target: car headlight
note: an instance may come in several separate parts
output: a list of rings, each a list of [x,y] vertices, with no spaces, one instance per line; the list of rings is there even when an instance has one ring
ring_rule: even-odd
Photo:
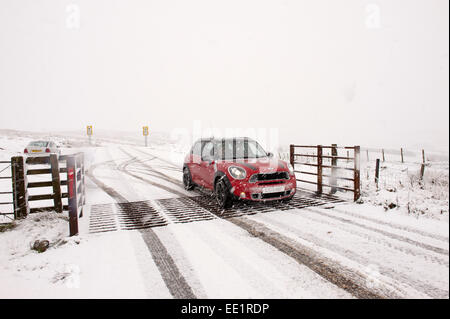
[[[245,178],[246,177],[246,173],[245,169],[242,168],[237,166],[230,166],[228,169],[229,174],[235,179],[236,179],[240,180]]]
[[[287,166],[291,175],[295,175],[294,171],[294,167],[289,163],[287,163]]]

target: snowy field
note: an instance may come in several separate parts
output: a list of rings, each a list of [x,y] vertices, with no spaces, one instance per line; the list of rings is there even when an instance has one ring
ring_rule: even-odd
[[[362,198],[359,204],[349,201],[308,207],[264,210],[253,206],[234,209],[235,217],[223,218],[209,206],[195,201],[208,196],[202,193],[185,191],[181,184],[181,165],[188,146],[178,144],[161,135],[149,140],[149,147],[142,147],[142,139],[110,135],[94,139],[94,146],[88,146],[86,138],[81,135],[55,132],[51,137],[63,146],[63,153],[83,151],[89,172],[86,178],[87,203],[84,216],[80,220],[80,236],[69,238],[66,214],[46,213],[35,214],[0,229],[0,298],[182,298],[186,297],[209,298],[449,298],[448,161],[430,161],[426,169],[424,182],[417,180],[419,165],[413,160],[403,164],[395,161],[383,161],[378,188],[373,179],[373,163],[361,161]],[[141,203],[147,212],[151,207],[165,223],[162,227],[130,230],[117,203]],[[0,161],[19,154],[30,140],[47,136],[32,133],[0,131]],[[49,249],[41,254],[31,248],[35,241],[44,239],[50,242]],[[109,220],[114,230],[101,231],[103,220]],[[0,188],[9,189],[10,181],[1,181]],[[189,215],[191,211],[199,217],[195,220]],[[171,206],[176,204],[178,210],[176,215]],[[350,194],[337,193],[344,198]]]

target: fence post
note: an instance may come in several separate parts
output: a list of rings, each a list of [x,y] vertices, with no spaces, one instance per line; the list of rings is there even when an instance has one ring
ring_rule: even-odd
[[[355,146],[354,149],[354,201],[358,200],[360,196],[360,146]]]
[[[77,208],[81,205],[80,209],[79,218],[83,217],[83,213],[84,197],[85,193],[84,188],[84,153],[78,153],[76,156],[76,168],[77,176],[76,174],[77,188]],[[78,189],[78,182],[80,182],[80,186]]]
[[[318,194],[322,194],[322,152],[322,147],[323,146],[319,145],[317,147],[317,192]]]
[[[384,149],[382,149],[382,159],[384,163],[385,161],[385,156]]]
[[[85,174],[84,157],[84,153],[81,153],[81,160],[82,170],[81,168],[82,176],[82,205],[85,205]],[[82,217],[82,216],[83,215],[79,216]]]
[[[422,150],[422,154],[423,164],[425,164],[425,153],[423,148]]]
[[[73,236],[78,234],[78,217],[77,180],[76,164],[76,160],[74,156],[67,156],[67,177],[68,199],[69,221],[69,235]]]
[[[55,211],[59,213],[62,213],[63,209],[61,193],[61,190],[60,175],[58,157],[56,154],[51,154],[50,157],[51,172],[52,178],[53,196]]]
[[[404,163],[404,157],[403,152],[403,148],[401,148],[401,163]]]
[[[369,162],[369,152],[367,148],[366,150],[367,162]]]
[[[420,180],[423,181],[425,168],[425,164],[423,162],[421,165],[420,176]]]
[[[12,157],[11,160],[12,187],[13,193],[14,217],[15,219],[26,218],[28,214],[29,210],[27,198],[27,187],[25,177],[24,159],[21,155],[17,157]]]
[[[375,177],[375,182],[378,189],[379,176],[380,160],[381,159],[376,159]]]
[[[332,144],[331,152],[332,156],[331,165],[332,166],[331,171],[331,179],[330,184],[332,185],[330,194],[334,194],[337,192],[337,188],[334,186],[337,184],[336,173],[337,159],[335,158],[338,154],[337,153],[337,144]]]
[[[294,169],[294,146],[292,143],[290,146],[290,163]]]

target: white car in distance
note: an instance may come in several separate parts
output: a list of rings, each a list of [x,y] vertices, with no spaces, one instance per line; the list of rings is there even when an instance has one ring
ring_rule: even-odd
[[[25,155],[40,155],[55,154],[59,155],[61,154],[61,150],[57,144],[55,142],[49,141],[39,140],[41,141],[34,141],[30,142],[24,150]]]

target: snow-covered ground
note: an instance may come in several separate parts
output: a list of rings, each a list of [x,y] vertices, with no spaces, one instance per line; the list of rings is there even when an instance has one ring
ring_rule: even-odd
[[[40,213],[14,223],[12,228],[0,232],[0,279],[3,284],[0,293],[1,298],[33,297],[92,298],[167,298],[192,295],[201,298],[351,298],[364,296],[368,293],[383,297],[448,298],[449,276],[448,163],[427,167],[438,171],[439,188],[429,179],[423,184],[405,183],[402,176],[394,192],[387,190],[392,185],[380,183],[377,190],[372,178],[365,181],[365,165],[362,169],[362,203],[330,203],[323,206],[267,211],[243,210],[243,216],[226,219],[212,213],[207,206],[195,206],[194,213],[208,217],[184,223],[170,208],[171,202],[180,205],[180,214],[188,219],[190,207],[181,205],[203,195],[196,192],[186,192],[181,185],[181,166],[187,147],[162,138],[145,149],[137,138],[118,143],[120,137],[95,139],[95,147],[89,147],[82,136],[56,136],[61,144],[72,147],[64,152],[84,150],[90,177],[86,177],[87,203],[84,216],[80,220],[80,236],[69,238],[66,214]],[[114,202],[143,202],[166,221],[165,226],[130,231]],[[0,137],[0,158],[8,158],[20,151],[33,136],[9,135]],[[93,232],[95,222],[100,223],[109,217],[116,230],[103,232]],[[41,254],[30,248],[34,240],[48,239],[51,246]],[[359,293],[345,288],[345,279],[362,288]],[[386,170],[400,167],[385,161]],[[384,209],[392,202],[396,203],[396,207]],[[416,173],[410,168],[405,176]]]

